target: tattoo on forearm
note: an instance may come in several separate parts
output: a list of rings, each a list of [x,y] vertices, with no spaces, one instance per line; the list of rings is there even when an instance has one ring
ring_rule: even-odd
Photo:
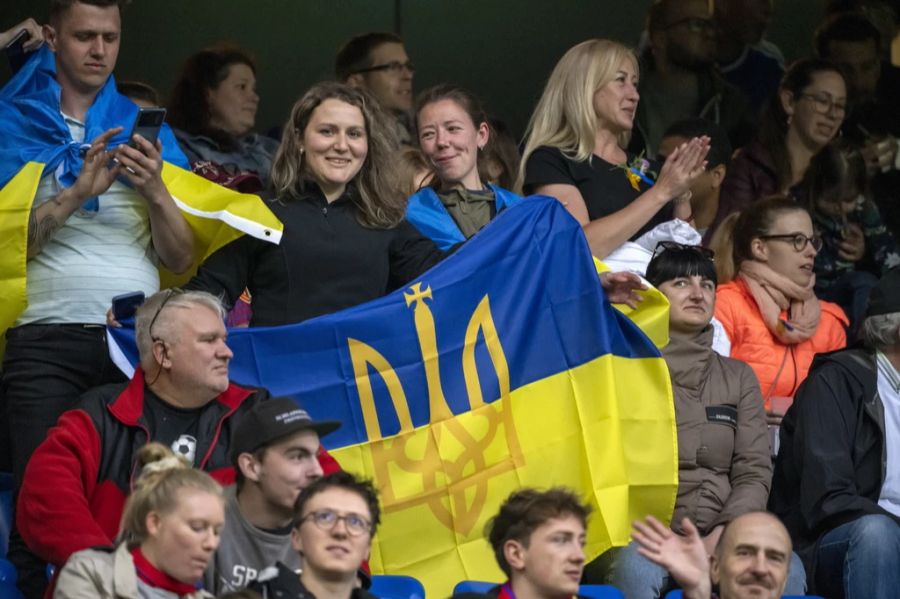
[[[36,210],[32,210],[29,217],[27,237],[27,253],[28,257],[32,257],[41,252],[44,247],[60,227],[60,224],[53,214],[47,214],[38,221],[36,213]]]

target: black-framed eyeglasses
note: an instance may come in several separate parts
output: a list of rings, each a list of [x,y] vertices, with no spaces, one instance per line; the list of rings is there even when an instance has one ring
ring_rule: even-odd
[[[296,524],[298,527],[305,521],[311,521],[320,529],[324,531],[329,531],[333,529],[339,521],[343,520],[347,533],[351,536],[361,536],[371,530],[371,524],[367,519],[360,515],[352,512],[341,515],[332,510],[321,510],[311,512],[298,520]]]
[[[801,233],[791,233],[789,234],[780,234],[759,236],[759,239],[766,240],[776,240],[791,243],[796,252],[801,252],[810,244],[817,252],[822,248],[823,242],[821,237],[817,236],[809,237]]]
[[[411,75],[415,73],[415,65],[410,61],[404,62],[402,63],[398,61],[391,61],[391,62],[355,70],[354,73],[363,73],[381,71],[388,71],[392,74],[399,75],[404,70],[408,71]]]
[[[665,240],[658,242],[654,250],[653,259],[664,251],[670,251],[674,252],[689,251],[695,252],[704,258],[714,262],[715,260],[715,255],[714,251],[704,246],[684,244],[672,241]]]
[[[823,115],[827,115],[834,111],[835,116],[842,117],[846,114],[847,107],[846,104],[835,102],[828,94],[823,94],[801,93],[800,97],[811,101],[816,112]]]
[[[184,290],[177,288],[171,288],[167,290],[167,294],[156,311],[148,327],[147,332],[153,342],[161,341],[161,339],[153,335],[153,327],[163,309],[173,297],[184,293]]]
[[[699,17],[687,17],[678,20],[666,25],[664,29],[668,30],[677,27],[684,26],[692,33],[707,33],[714,32],[715,28],[715,22],[711,19]]]

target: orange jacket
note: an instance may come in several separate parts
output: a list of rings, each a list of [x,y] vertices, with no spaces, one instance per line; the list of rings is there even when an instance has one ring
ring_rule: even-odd
[[[806,376],[815,354],[841,349],[846,346],[845,328],[849,322],[841,308],[833,303],[820,300],[821,316],[819,324],[813,336],[802,343],[791,345],[782,344],[768,329],[764,323],[756,303],[749,289],[742,279],[738,278],[717,288],[715,316],[722,324],[731,342],[731,357],[745,362],[751,366],[759,381],[766,408],[770,409],[770,398],[774,396],[792,397]]]

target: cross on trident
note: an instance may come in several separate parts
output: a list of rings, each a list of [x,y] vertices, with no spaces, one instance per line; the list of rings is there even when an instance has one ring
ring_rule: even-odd
[[[511,393],[509,369],[492,314],[488,295],[484,295],[475,307],[465,331],[461,366],[471,411],[455,416],[449,408],[441,383],[435,319],[429,304],[434,302],[432,288],[415,282],[404,295],[406,306],[412,310],[427,385],[430,415],[429,426],[414,426],[402,381],[386,357],[372,346],[356,339],[347,339],[366,432],[371,445],[375,479],[381,492],[385,513],[398,512],[425,504],[437,520],[447,528],[461,534],[469,534],[481,521],[491,479],[524,464],[509,402]],[[396,436],[384,440],[376,408],[369,367],[374,368],[386,387],[401,430]],[[484,401],[476,357],[476,348],[480,337],[483,341],[499,384],[499,400],[489,404]]]

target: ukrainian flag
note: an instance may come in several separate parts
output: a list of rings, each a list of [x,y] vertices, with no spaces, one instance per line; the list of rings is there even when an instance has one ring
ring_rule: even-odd
[[[229,344],[235,352],[231,378],[243,383],[268,387],[275,395],[295,395],[316,419],[338,419],[345,424],[323,441],[344,469],[373,478],[381,492],[384,520],[373,543],[370,563],[375,573],[404,573],[423,580],[430,596],[447,596],[459,579],[503,580],[483,533],[484,526],[510,492],[522,486],[572,486],[595,510],[588,531],[587,553],[594,557],[611,546],[628,543],[631,520],[650,514],[669,521],[677,490],[676,430],[668,371],[654,344],[635,325],[607,302],[580,226],[555,199],[532,196],[511,207],[454,254],[414,282],[379,300],[293,326],[230,331]],[[112,331],[121,342],[127,333]]]
[[[33,200],[41,177],[52,172],[65,187],[73,184],[81,170],[84,144],[74,142],[59,110],[60,88],[55,78],[55,61],[53,53],[45,46],[31,57],[26,64],[0,91],[0,334],[11,325],[26,306],[26,272],[27,226]],[[202,259],[244,233],[278,244],[283,226],[258,196],[241,194],[217,185],[189,172],[188,162],[167,125],[160,133],[164,162],[162,179],[193,230],[195,238],[195,265],[191,272],[178,277],[164,271],[160,280],[165,287],[187,279]],[[125,130],[110,141],[110,147],[126,143],[137,112],[137,106],[116,91],[114,80],[111,76],[99,93],[85,119],[85,139],[87,143],[111,127],[122,126]],[[82,208],[97,211],[97,199],[90,199]]]

